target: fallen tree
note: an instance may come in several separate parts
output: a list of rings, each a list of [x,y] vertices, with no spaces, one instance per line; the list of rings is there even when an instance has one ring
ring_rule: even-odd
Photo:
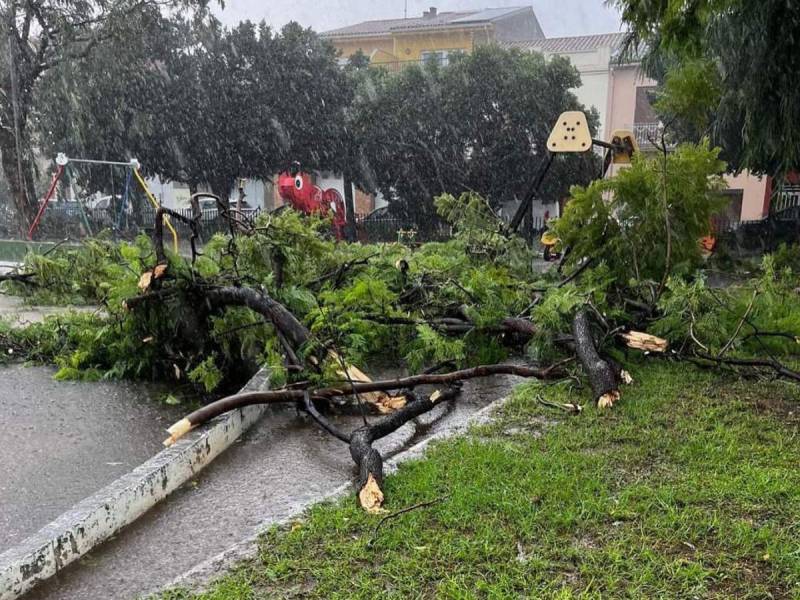
[[[799,380],[788,361],[797,352],[800,314],[793,301],[800,263],[779,257],[765,259],[760,276],[740,287],[716,291],[705,286],[699,243],[716,204],[716,153],[704,147],[682,149],[663,162],[638,160],[615,179],[573,189],[573,197],[554,229],[566,251],[559,272],[538,273],[534,251],[518,237],[509,237],[484,200],[472,194],[437,199],[438,210],[453,226],[453,239],[412,248],[399,244],[369,245],[334,243],[327,222],[286,211],[248,223],[227,212],[227,234],[214,236],[201,251],[193,243],[191,257],[173,255],[164,245],[162,224],[169,211],[159,210],[152,240],[141,237],[132,244],[92,241],[81,249],[64,248],[47,257],[30,256],[22,270],[36,285],[8,281],[5,288],[34,298],[43,293],[78,296],[104,307],[105,318],[52,321],[0,337],[0,342],[15,353],[58,362],[61,376],[146,377],[176,381],[208,395],[206,404],[171,427],[168,444],[221,414],[247,405],[284,403],[298,408],[322,429],[348,445],[356,467],[359,502],[368,510],[378,510],[384,501],[382,459],[372,443],[457,395],[461,381],[504,373],[543,380],[586,378],[592,390],[590,401],[606,410],[623,401],[622,384],[631,382],[624,365],[648,354]],[[262,365],[270,370],[271,391],[226,396]],[[343,404],[363,415],[364,425],[352,432],[340,431],[329,418],[329,411]],[[402,366],[411,376],[371,382],[368,372],[377,361]],[[447,372],[425,372],[427,365],[452,364]],[[198,234],[196,217],[186,222]],[[668,250],[664,228],[672,229]]]

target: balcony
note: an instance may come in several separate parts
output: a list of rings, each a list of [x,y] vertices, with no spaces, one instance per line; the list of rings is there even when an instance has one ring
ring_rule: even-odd
[[[412,60],[405,60],[381,62],[372,62],[368,65],[372,68],[382,68],[391,73],[397,73],[410,66],[424,66],[433,63],[440,67],[444,67],[448,66],[457,53],[454,51],[452,52],[438,52],[420,59]]]
[[[652,122],[648,123],[634,123],[630,128],[633,133],[637,143],[642,150],[650,150],[655,149],[655,144],[660,144],[663,131],[663,127],[661,123],[657,122]]]

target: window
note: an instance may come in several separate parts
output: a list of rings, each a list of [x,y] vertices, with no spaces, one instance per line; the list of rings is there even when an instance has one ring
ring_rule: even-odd
[[[450,58],[462,52],[462,50],[456,49],[447,49],[443,50],[425,51],[421,52],[421,63],[435,62],[440,66],[446,66],[450,63]]]

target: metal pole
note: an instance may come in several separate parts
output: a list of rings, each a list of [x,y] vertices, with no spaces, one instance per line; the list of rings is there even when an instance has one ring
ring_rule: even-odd
[[[69,162],[77,163],[90,164],[104,165],[117,166],[124,166],[129,167],[133,165],[130,161],[126,162],[91,159],[79,159],[68,157]]]
[[[64,165],[58,165],[57,170],[52,180],[49,188],[40,207],[35,219],[30,228],[28,234],[28,239],[32,240],[35,232],[53,195],[56,191],[56,187],[65,169]]]
[[[553,162],[555,154],[549,152],[549,156],[543,168],[532,184],[527,194],[514,216],[510,225],[510,232],[516,233],[526,214],[538,192]]]

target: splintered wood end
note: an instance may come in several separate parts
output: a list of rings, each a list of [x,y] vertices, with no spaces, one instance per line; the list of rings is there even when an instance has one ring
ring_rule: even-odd
[[[389,396],[383,393],[377,392],[375,398],[368,398],[368,401],[376,406],[377,410],[382,414],[388,414],[396,411],[402,408],[408,403],[404,396]]]
[[[169,447],[173,445],[186,434],[193,429],[193,425],[186,417],[173,425],[167,430],[170,435],[168,439],[163,442],[163,446]]]
[[[609,409],[613,408],[614,404],[620,399],[620,391],[614,391],[609,393],[605,394],[598,399],[598,408],[603,409]]]
[[[637,349],[648,352],[664,353],[668,348],[668,341],[664,339],[646,333],[633,331],[621,335],[629,348]]]
[[[370,473],[366,482],[358,494],[359,503],[364,510],[371,514],[378,514],[386,512],[382,507],[384,500],[384,495],[374,476]]]
[[[152,271],[147,271],[141,275],[138,285],[139,290],[143,292],[147,291],[150,287],[152,283],[153,275]]]

